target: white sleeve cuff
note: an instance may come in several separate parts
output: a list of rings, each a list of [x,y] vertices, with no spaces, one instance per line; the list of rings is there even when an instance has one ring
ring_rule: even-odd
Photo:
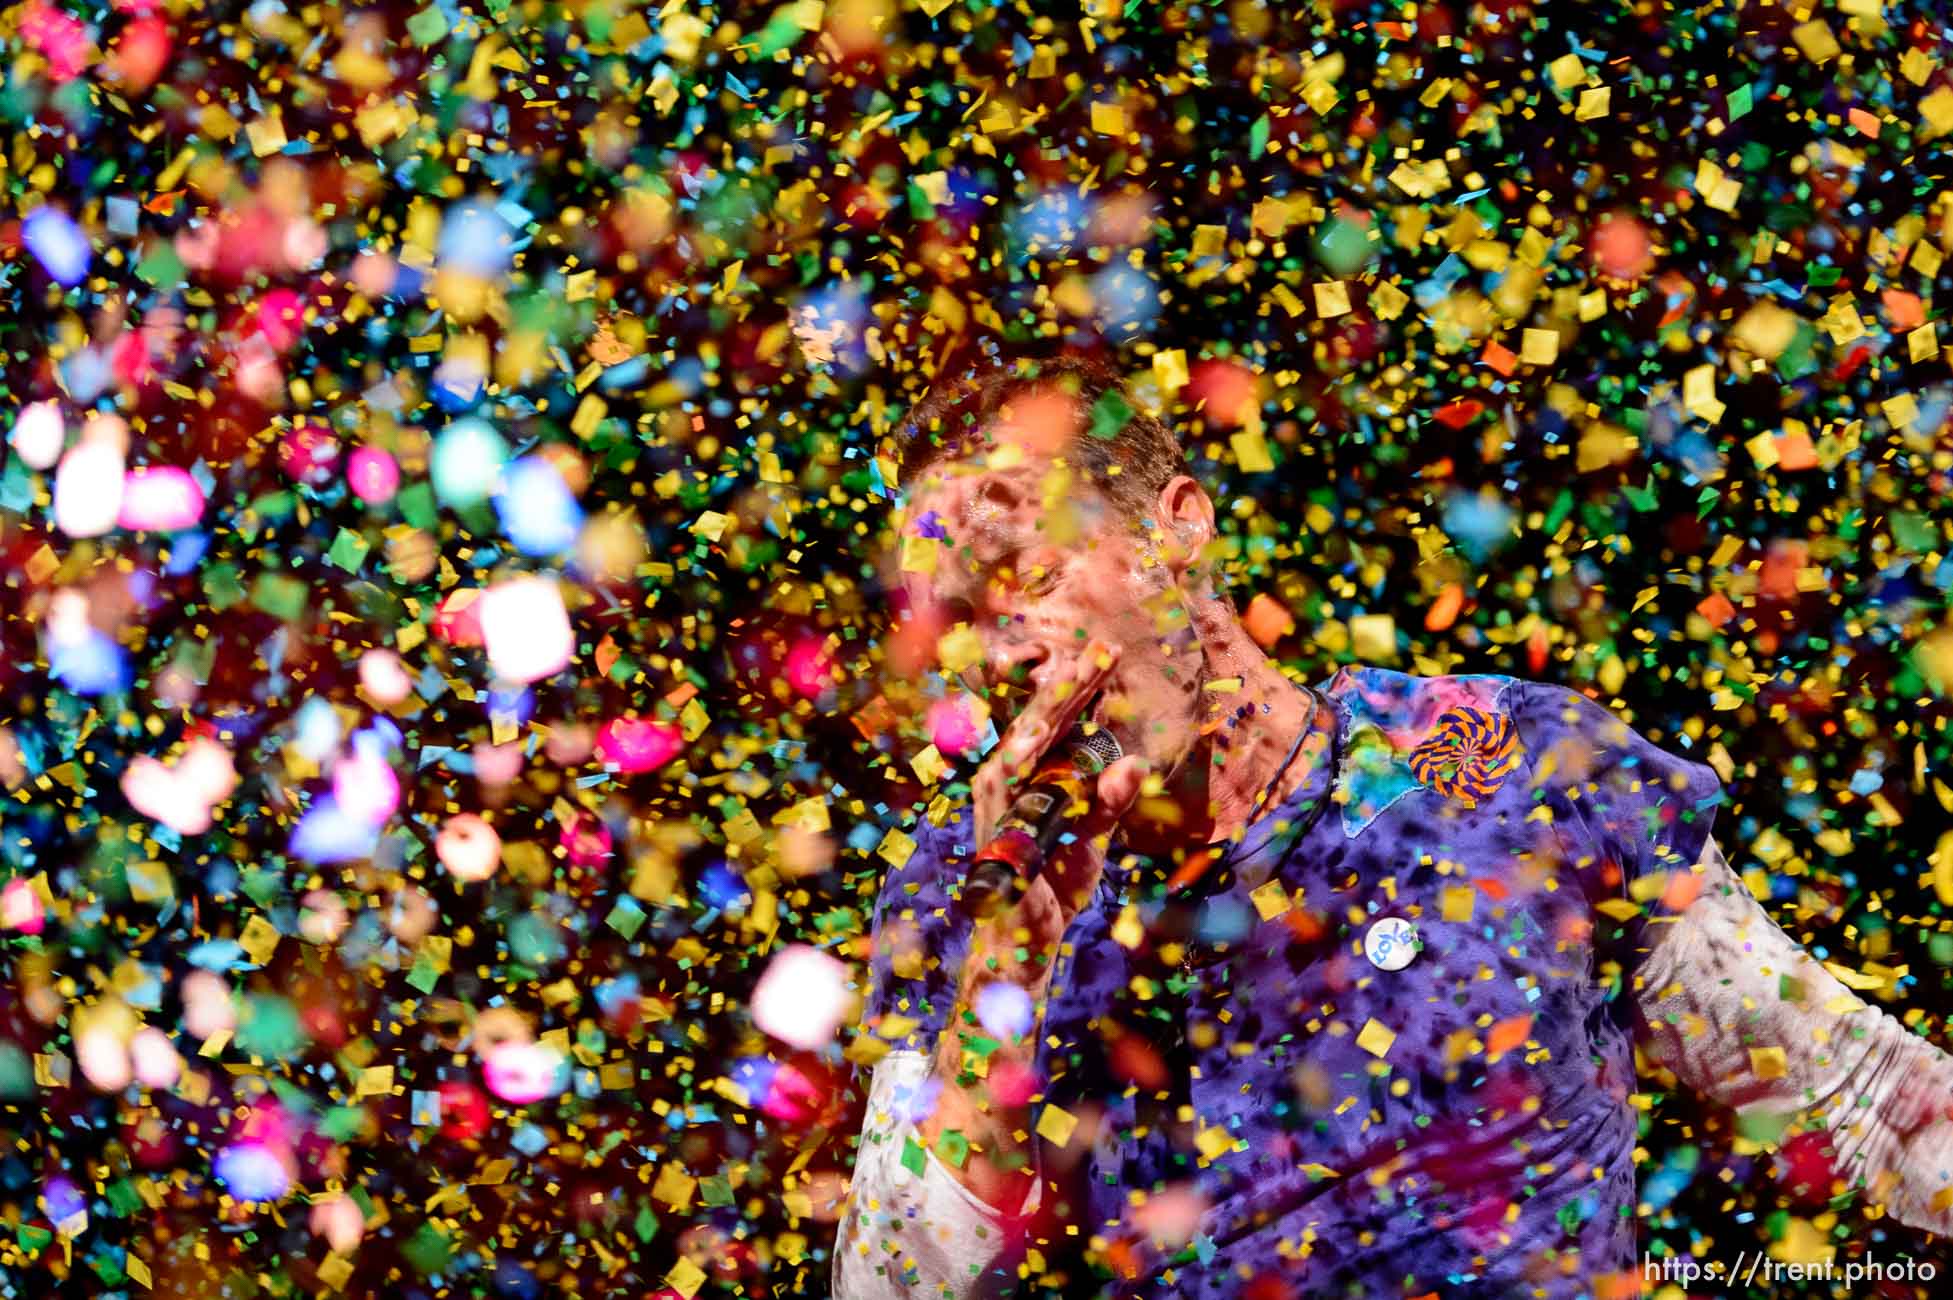
[[[905,1151],[917,1138],[918,1101],[930,1075],[930,1058],[916,1051],[889,1052],[874,1068],[852,1183],[835,1244],[833,1286],[836,1300],[887,1300],[927,1296],[935,1300],[973,1300],[1006,1296],[1015,1286],[1024,1245],[1013,1221],[1036,1211],[1042,1195],[1037,1179],[1017,1215],[1007,1215],[969,1190],[931,1149],[923,1148],[920,1177],[902,1162]]]

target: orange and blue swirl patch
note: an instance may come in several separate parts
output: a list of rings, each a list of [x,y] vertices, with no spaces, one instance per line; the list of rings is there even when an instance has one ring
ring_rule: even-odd
[[[1506,714],[1483,711],[1469,706],[1455,706],[1441,715],[1431,733],[1408,755],[1410,769],[1419,782],[1450,798],[1462,800],[1468,807],[1493,794],[1518,765],[1521,753],[1515,725]]]

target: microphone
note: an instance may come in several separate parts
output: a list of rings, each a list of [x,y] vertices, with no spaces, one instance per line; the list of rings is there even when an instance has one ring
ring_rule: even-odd
[[[1073,727],[1018,791],[988,842],[972,855],[964,879],[961,902],[968,913],[979,920],[991,918],[1023,896],[1074,823],[1074,810],[1090,797],[1092,780],[1123,755],[1120,744],[1104,726],[1087,735],[1081,726]]]

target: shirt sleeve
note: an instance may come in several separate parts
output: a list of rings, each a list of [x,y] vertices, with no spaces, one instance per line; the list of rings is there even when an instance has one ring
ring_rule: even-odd
[[[1633,995],[1646,1055],[1692,1089],[1739,1112],[1753,1134],[1774,1135],[1795,1122],[1825,1134],[1820,1167],[1912,1227],[1943,1234],[1953,1232],[1953,1062],[1894,1018],[1861,1000],[1770,918],[1710,841],[1701,864],[1699,893],[1673,922],[1651,925],[1653,946],[1637,972]]]
[[[924,820],[914,829],[912,849],[904,860],[890,866],[879,887],[871,933],[870,978],[862,1018],[863,1028],[898,1049],[929,1052],[952,1010],[957,990],[955,982],[971,937],[972,924],[955,902],[960,883],[960,862],[969,850],[969,811],[960,808],[937,825]]]
[[[832,1284],[836,1300],[889,1300],[925,1297],[952,1300],[1005,1297],[1014,1289],[1025,1248],[1025,1225],[1038,1206],[1041,1189],[1035,1181],[1023,1207],[1014,1216],[989,1205],[963,1185],[933,1151],[925,1150],[917,1136],[916,1121],[931,1103],[930,1057],[916,1051],[892,1052],[875,1066],[852,1181],[834,1249]]]
[[[834,1249],[832,1285],[838,1300],[880,1300],[884,1297],[930,1297],[942,1300],[1005,1296],[1015,1287],[1027,1223],[1042,1199],[1037,1179],[1019,1212],[1009,1215],[975,1196],[917,1136],[917,1123],[928,1115],[937,1087],[930,1075],[935,1043],[955,1005],[958,974],[970,940],[971,923],[955,904],[958,864],[968,849],[968,811],[964,808],[938,824],[920,823],[909,855],[883,875],[871,934],[870,981],[864,1002],[862,1032],[888,1049],[870,1071],[857,1068],[857,1087],[865,1074],[867,1098],[852,1177]]]
[[[1630,968],[1646,950],[1650,920],[1676,914],[1692,899],[1696,881],[1691,869],[1710,839],[1722,786],[1711,768],[1658,747],[1610,711],[1575,691],[1547,683],[1523,682],[1509,708],[1527,755],[1533,782],[1532,796],[1560,837],[1594,905],[1596,950]]]

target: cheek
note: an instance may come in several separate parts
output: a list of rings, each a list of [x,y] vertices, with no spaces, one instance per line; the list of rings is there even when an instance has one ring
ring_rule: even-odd
[[[1170,595],[1164,569],[1159,566],[1145,567],[1130,552],[1097,558],[1081,571],[1071,587],[1081,617],[1089,620],[1089,631],[1096,635],[1127,643],[1154,636],[1158,620],[1154,613]]]

